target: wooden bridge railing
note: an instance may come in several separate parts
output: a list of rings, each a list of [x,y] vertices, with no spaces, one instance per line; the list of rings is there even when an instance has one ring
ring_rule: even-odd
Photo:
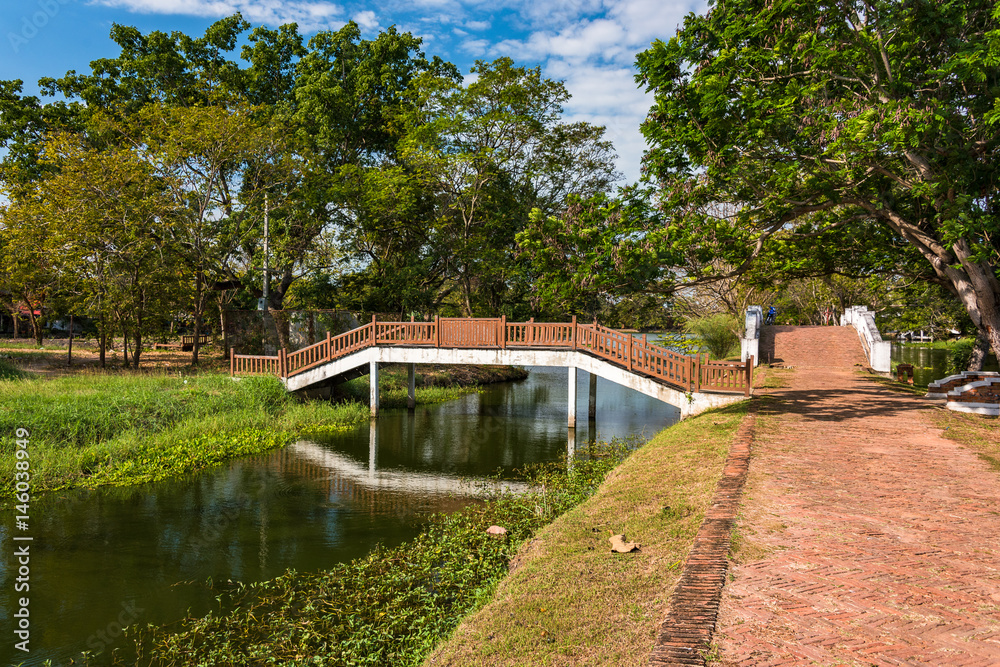
[[[647,341],[645,335],[641,338],[596,324],[562,323],[510,322],[503,318],[437,318],[432,322],[372,322],[340,335],[331,337],[295,352],[282,351],[276,356],[231,355],[231,375],[271,374],[287,378],[374,345],[423,346],[442,348],[563,348],[577,350],[611,362],[638,374],[645,375],[686,391],[695,392],[706,390],[749,394],[752,381],[752,360],[745,362],[709,361],[708,355],[684,355]]]

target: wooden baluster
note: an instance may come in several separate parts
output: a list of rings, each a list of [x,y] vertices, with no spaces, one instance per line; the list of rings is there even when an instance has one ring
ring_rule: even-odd
[[[577,350],[577,316],[573,315],[571,324],[570,337],[571,342],[571,346],[573,350]]]
[[[230,374],[232,378],[235,373],[235,357],[234,348],[230,348],[230,362],[231,360],[230,369]]]
[[[633,336],[630,334],[628,334],[627,349],[627,362],[628,370],[631,371],[633,370],[632,352],[633,350]]]
[[[435,320],[434,324],[435,332],[435,347],[440,349],[441,345],[441,340],[440,319],[438,315],[435,315]]]
[[[499,343],[501,349],[506,349],[507,335],[507,323],[505,315],[501,315],[500,322],[500,339]]]

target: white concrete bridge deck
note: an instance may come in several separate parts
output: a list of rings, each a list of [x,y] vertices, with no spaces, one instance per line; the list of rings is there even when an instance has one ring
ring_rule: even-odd
[[[372,415],[378,412],[378,364],[383,363],[409,364],[409,387],[412,406],[415,364],[444,364],[554,366],[569,368],[569,426],[576,426],[576,376],[578,368],[680,408],[682,418],[750,396],[753,362],[715,361],[677,353],[628,334],[599,326],[570,323],[510,323],[503,319],[455,319],[420,322],[374,322],[292,353],[280,352],[278,356],[231,355],[232,375],[277,374],[290,392],[323,383],[368,364],[370,376]]]

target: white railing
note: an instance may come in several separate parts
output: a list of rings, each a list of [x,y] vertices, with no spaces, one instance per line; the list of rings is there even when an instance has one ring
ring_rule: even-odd
[[[872,370],[881,373],[891,373],[891,342],[883,340],[874,321],[874,312],[869,310],[866,306],[853,306],[846,309],[841,321],[841,326],[854,326],[857,331]]]
[[[754,366],[759,365],[759,345],[760,333],[763,322],[763,312],[761,306],[749,306],[746,313],[745,322],[745,332],[741,340],[741,361],[745,362],[752,357],[754,361]]]

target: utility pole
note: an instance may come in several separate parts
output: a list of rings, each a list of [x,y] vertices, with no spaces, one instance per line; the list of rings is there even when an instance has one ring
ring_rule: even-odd
[[[269,295],[269,204],[268,195],[265,191],[264,227],[264,264],[263,289],[264,309],[268,309]]]

